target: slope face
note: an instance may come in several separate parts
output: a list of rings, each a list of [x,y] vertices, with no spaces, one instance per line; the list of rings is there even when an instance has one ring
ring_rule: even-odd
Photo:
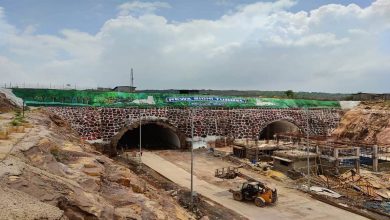
[[[390,102],[365,102],[347,112],[342,118],[340,124],[336,130],[332,134],[339,139],[353,141],[360,141],[378,145],[385,144],[390,144]]]
[[[11,134],[6,141],[0,141],[0,147],[5,147],[6,142],[12,145],[11,152],[7,157],[0,158],[0,190],[0,207],[4,207],[10,202],[5,199],[11,195],[13,204],[27,204],[27,205],[11,207],[6,215],[0,215],[0,219],[12,219],[13,215],[21,219],[193,219],[193,216],[180,206],[171,196],[146,182],[126,167],[94,150],[94,147],[85,143],[61,121],[55,120],[42,110],[28,111],[26,119],[31,124],[31,128],[26,128],[24,135]],[[18,197],[12,196],[17,193]]]

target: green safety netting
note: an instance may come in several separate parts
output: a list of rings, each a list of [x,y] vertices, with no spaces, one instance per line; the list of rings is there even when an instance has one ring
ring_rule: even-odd
[[[152,107],[194,107],[198,106],[207,107],[247,108],[336,108],[340,108],[339,101],[323,101],[313,100],[291,99],[261,98],[253,97],[249,98],[226,96],[217,96],[190,94],[185,95],[181,94],[157,93],[130,93],[107,91],[79,90],[65,90],[43,89],[30,89],[16,88],[12,90],[15,95],[23,99],[28,106],[82,106],[105,107],[129,107],[133,106]]]

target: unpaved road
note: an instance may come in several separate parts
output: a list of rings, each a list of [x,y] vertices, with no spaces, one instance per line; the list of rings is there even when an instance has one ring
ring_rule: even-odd
[[[200,179],[196,176],[194,176],[194,190],[198,193],[250,219],[262,219],[266,220],[277,219],[298,219],[302,220],[327,219],[338,220],[351,219],[358,220],[366,218],[326,204],[313,199],[302,193],[292,189],[279,191],[279,200],[276,205],[263,208],[257,208],[253,203],[238,202],[232,199],[232,195],[228,192],[226,188],[215,185]],[[189,172],[152,152],[144,152],[142,158],[142,162],[170,180],[181,186],[189,188],[190,186],[190,176]]]

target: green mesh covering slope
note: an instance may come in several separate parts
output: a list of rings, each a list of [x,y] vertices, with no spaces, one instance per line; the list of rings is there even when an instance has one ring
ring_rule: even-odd
[[[155,93],[132,93],[114,92],[70,90],[36,89],[19,89],[13,89],[13,93],[17,96],[23,99],[28,106],[83,106],[106,107],[128,107],[132,106],[153,107],[193,107],[197,106],[214,107],[241,108],[253,108],[257,107],[276,108],[340,108],[339,102],[335,101],[302,100],[292,99],[256,98],[229,97],[223,96],[190,95]]]

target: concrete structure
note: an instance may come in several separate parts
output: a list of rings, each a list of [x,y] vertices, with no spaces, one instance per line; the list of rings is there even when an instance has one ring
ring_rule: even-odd
[[[165,128],[177,135],[180,141],[180,147],[186,147],[185,140],[191,137],[191,120],[194,119],[194,135],[199,138],[204,138],[210,136],[222,136],[231,137],[237,139],[249,138],[254,140],[258,138],[263,129],[272,123],[282,122],[286,121],[296,126],[301,133],[308,133],[311,135],[322,135],[330,132],[338,125],[340,118],[340,110],[318,109],[312,109],[307,112],[302,109],[219,109],[203,108],[194,110],[177,108],[150,108],[146,109],[132,108],[104,108],[82,107],[49,107],[48,110],[56,114],[69,122],[74,129],[85,139],[92,142],[99,142],[105,144],[111,144],[115,149],[117,144],[124,134],[128,134],[135,131],[141,125],[150,124],[154,124],[158,125],[155,131],[150,134],[151,135],[158,133]],[[275,126],[273,130],[269,131],[270,135],[278,133],[279,126]],[[307,128],[307,121],[311,122]]]
[[[234,142],[233,150],[233,154],[237,157],[242,158],[246,158],[250,161],[272,161],[272,156],[274,151],[291,149],[291,145],[285,145],[284,143],[280,144],[275,141],[271,141],[271,142],[267,140],[265,141],[238,140]]]
[[[351,168],[355,168],[358,174],[360,171],[360,147],[342,146],[337,147],[333,146],[317,146],[316,148],[317,154],[320,158],[321,170],[322,173],[326,172],[335,174],[339,174],[351,169]]]
[[[287,173],[290,171],[305,173],[307,173],[307,158],[309,158],[310,164],[311,169],[316,171],[317,169],[317,165],[316,161],[317,155],[316,153],[309,152],[298,150],[283,150],[281,151],[274,151],[272,158],[273,158],[273,169],[281,171],[285,173]]]
[[[111,90],[114,90],[112,91],[121,92],[134,92],[136,88],[137,87],[129,86],[117,86]]]
[[[360,160],[362,165],[372,169],[374,172],[383,171],[389,171],[390,169],[390,147],[388,146],[379,146],[375,145],[371,146],[365,145],[364,147],[363,144],[360,148]]]

